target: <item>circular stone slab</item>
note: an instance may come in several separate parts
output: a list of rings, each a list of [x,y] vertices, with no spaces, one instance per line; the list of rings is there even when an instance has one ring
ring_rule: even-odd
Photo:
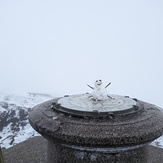
[[[55,99],[45,102],[34,107],[30,112],[29,117],[29,121],[33,128],[37,131],[48,140],[48,163],[61,163],[65,162],[70,163],[96,163],[94,162],[109,163],[117,162],[124,163],[145,163],[146,153],[143,152],[146,150],[146,145],[162,135],[163,133],[163,114],[162,110],[158,107],[154,105],[144,102],[137,100],[137,103],[143,108],[139,114],[135,114],[135,113],[131,116],[122,116],[119,118],[102,118],[98,119],[94,118],[83,118],[71,116],[64,114],[59,110],[67,109],[61,107],[58,102],[63,98],[55,98]],[[76,98],[79,96],[70,96]],[[63,99],[69,99],[67,96]],[[81,112],[83,113],[85,111],[78,111]],[[125,97],[121,98],[124,99]],[[107,114],[106,112],[103,113]]]
[[[137,103],[143,108],[139,114],[134,113],[132,116],[123,116],[120,118],[103,118],[99,119],[93,118],[81,118],[72,116],[68,116],[60,111],[59,104],[57,107],[57,101],[62,98],[58,98],[45,102],[34,107],[30,112],[29,117],[30,123],[37,132],[41,133],[45,137],[52,142],[59,142],[59,139],[63,143],[71,144],[73,145],[89,147],[91,146],[97,148],[97,147],[101,148],[105,147],[110,148],[115,148],[115,149],[123,147],[133,147],[137,148],[137,146],[146,144],[161,136],[163,133],[163,111],[158,107],[154,105],[144,102],[138,100]],[[51,107],[52,103],[56,105],[56,109]]]
[[[103,101],[98,101],[92,98],[91,94],[80,94],[78,95],[73,95],[60,98],[57,103],[59,104],[58,110],[64,112],[72,114],[80,115],[83,114],[86,116],[96,112],[97,113],[102,115],[110,113],[119,113],[117,114],[124,113],[128,113],[139,110],[139,107],[136,105],[138,105],[136,101],[130,98],[125,96],[115,95],[109,95],[107,100]]]

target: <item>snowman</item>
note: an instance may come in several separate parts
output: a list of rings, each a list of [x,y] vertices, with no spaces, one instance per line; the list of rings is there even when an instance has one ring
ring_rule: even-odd
[[[93,90],[92,94],[93,100],[100,101],[104,101],[108,99],[108,98],[112,99],[113,98],[109,96],[106,89],[111,83],[110,82],[107,86],[103,87],[103,85],[102,80],[96,80],[94,83],[95,87],[90,87],[92,86],[88,85],[92,90],[93,88]]]

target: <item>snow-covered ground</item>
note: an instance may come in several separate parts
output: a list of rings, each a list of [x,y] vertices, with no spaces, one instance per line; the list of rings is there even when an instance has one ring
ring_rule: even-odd
[[[51,99],[53,98],[52,96],[44,94],[28,93],[22,95],[14,94],[0,93],[0,139],[1,147],[8,148],[19,143],[24,141],[32,137],[40,135],[30,126],[28,119],[28,113],[30,109],[31,108],[38,104]]]
[[[18,106],[29,108],[31,108],[35,106],[35,105],[43,102],[53,98],[55,97],[50,96],[52,95],[37,93],[23,93],[19,94],[13,93],[1,93],[0,91],[0,102],[9,102],[10,104],[14,104]]]
[[[28,113],[32,107],[33,107],[38,104],[51,99],[55,97],[46,94],[28,93],[22,94],[24,95],[3,93],[0,92],[0,141],[1,147],[8,148],[19,143],[24,141],[32,137],[40,135],[30,126],[28,119]],[[151,144],[158,147],[163,148],[163,136],[151,143]]]

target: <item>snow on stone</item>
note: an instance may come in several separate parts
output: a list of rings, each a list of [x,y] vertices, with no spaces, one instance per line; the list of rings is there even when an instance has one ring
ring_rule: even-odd
[[[151,145],[156,146],[162,148],[163,148],[163,136],[160,137],[151,143]]]

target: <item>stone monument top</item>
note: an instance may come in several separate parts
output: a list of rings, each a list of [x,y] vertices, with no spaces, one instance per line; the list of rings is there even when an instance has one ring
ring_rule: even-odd
[[[132,114],[138,112],[142,110],[142,107],[139,106],[136,99],[129,98],[128,96],[123,96],[111,94],[108,94],[106,89],[111,83],[104,87],[102,85],[102,80],[96,80],[95,83],[95,87],[88,85],[94,91],[91,93],[81,94],[66,96],[58,99],[56,103],[53,103],[52,107],[56,110],[72,115],[88,117],[101,117],[125,115]]]
[[[102,86],[102,80],[95,80],[95,87],[88,86],[94,91],[90,93],[73,95],[56,98],[33,107],[29,115],[29,121],[33,128],[48,140],[48,155],[47,162],[50,163],[93,163],[113,163],[117,162],[126,163],[147,163],[152,162],[147,160],[146,148],[148,144],[163,134],[163,112],[159,107],[142,101],[124,96],[109,94],[108,95],[106,89],[110,84],[110,83],[105,87]]]

